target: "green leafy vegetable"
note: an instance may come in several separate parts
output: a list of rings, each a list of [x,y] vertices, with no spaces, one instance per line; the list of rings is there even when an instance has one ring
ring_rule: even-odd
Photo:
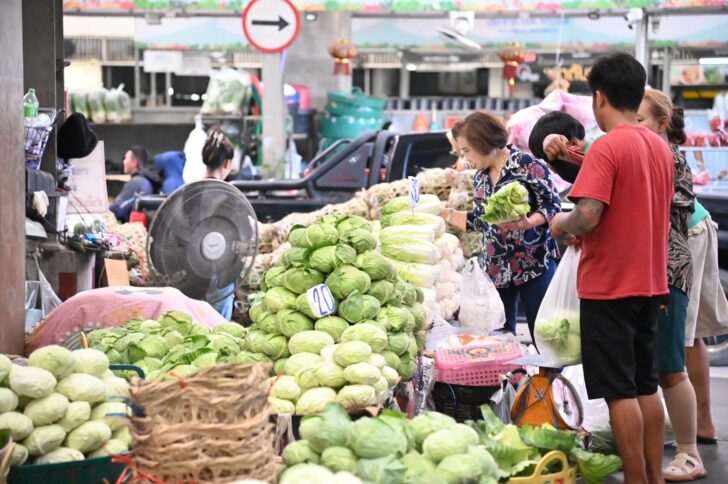
[[[530,210],[528,190],[521,184],[517,182],[513,182],[502,187],[486,200],[484,207],[484,212],[480,219],[490,224],[497,224],[515,221],[528,214]]]

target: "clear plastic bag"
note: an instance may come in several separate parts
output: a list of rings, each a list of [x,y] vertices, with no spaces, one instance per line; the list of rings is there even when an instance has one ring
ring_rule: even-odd
[[[40,293],[41,301],[42,317],[44,318],[63,303],[61,301],[54,291],[51,285],[38,266],[38,274],[40,285]]]
[[[505,322],[505,313],[503,304],[499,294],[494,284],[481,268],[476,258],[471,258],[462,272],[459,320],[461,326],[481,329],[488,332],[503,326]]]
[[[205,178],[207,169],[202,159],[202,151],[206,142],[207,136],[201,118],[197,116],[195,128],[190,133],[184,145],[185,163],[183,170],[183,178],[186,184]]]
[[[579,301],[577,290],[577,276],[580,254],[570,246],[566,251],[546,292],[540,306],[535,323],[535,341],[540,354],[554,367],[560,367],[579,364],[581,360]]]

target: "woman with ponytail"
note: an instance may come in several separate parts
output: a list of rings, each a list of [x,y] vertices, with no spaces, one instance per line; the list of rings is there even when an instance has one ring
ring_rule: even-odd
[[[695,392],[686,372],[685,327],[693,277],[692,261],[688,243],[689,224],[694,208],[694,196],[692,184],[692,172],[677,146],[685,141],[684,126],[680,111],[674,109],[669,98],[659,91],[647,88],[638,112],[638,122],[663,138],[671,147],[674,163],[674,194],[671,206],[668,251],[668,273],[669,303],[660,311],[657,335],[657,362],[663,394],[677,444],[677,454],[670,464],[663,470],[665,481],[688,481],[701,478],[707,474],[697,449],[697,404]]]
[[[222,130],[218,127],[214,127],[209,130],[207,139],[202,151],[202,159],[207,169],[205,178],[225,181],[229,175],[232,169],[232,160],[234,156],[234,149],[231,143],[226,139]],[[206,299],[213,307],[217,311],[229,321],[232,316],[234,297],[234,284],[221,288],[210,289],[206,295]]]

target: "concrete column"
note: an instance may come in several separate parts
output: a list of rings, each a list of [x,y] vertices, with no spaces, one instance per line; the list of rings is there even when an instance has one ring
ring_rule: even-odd
[[[3,174],[3,186],[0,193],[0,264],[3,274],[0,286],[0,307],[3,313],[0,319],[0,353],[23,354],[24,332],[25,253],[24,228],[25,213],[24,202],[24,134],[22,109],[23,83],[23,31],[22,0],[2,0],[0,4],[0,44],[4,53],[0,57],[0,101],[0,144],[4,153],[0,158],[0,170]]]
[[[340,39],[351,39],[351,14],[347,12],[331,12],[317,12],[317,18],[313,21],[307,21],[302,14],[301,28],[298,38],[288,51],[287,56],[285,74],[285,82],[292,84],[300,84],[308,86],[311,92],[312,107],[319,110],[324,108],[326,101],[326,93],[331,90],[348,92],[352,89],[352,76],[333,76],[334,60],[328,53],[328,47]]]
[[[645,10],[643,11],[641,19],[633,25],[635,36],[635,57],[642,65],[645,69],[649,78],[650,73],[649,56],[649,17]]]
[[[24,65],[24,90],[34,87],[41,107],[52,107],[58,110],[65,108],[64,82],[63,21],[63,0],[23,0],[22,5],[22,14],[23,36],[21,49],[25,60]],[[44,170],[56,176],[56,131],[54,131],[48,143],[41,167]],[[3,44],[3,52],[8,50]]]
[[[262,110],[263,118],[263,173],[265,177],[283,178],[284,158],[286,147],[285,118],[286,110],[283,88],[283,75],[281,65],[282,54],[263,54],[262,80],[264,93]]]

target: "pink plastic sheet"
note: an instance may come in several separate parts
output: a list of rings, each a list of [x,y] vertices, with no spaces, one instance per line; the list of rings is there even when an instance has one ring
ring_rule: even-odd
[[[166,312],[176,310],[191,314],[194,321],[212,328],[227,321],[207,303],[189,298],[175,288],[116,287],[95,289],[79,293],[66,301],[44,319],[26,339],[25,352],[27,354],[40,347],[55,344],[60,344],[72,335],[86,328],[99,328],[119,326],[133,318],[156,319]]]

